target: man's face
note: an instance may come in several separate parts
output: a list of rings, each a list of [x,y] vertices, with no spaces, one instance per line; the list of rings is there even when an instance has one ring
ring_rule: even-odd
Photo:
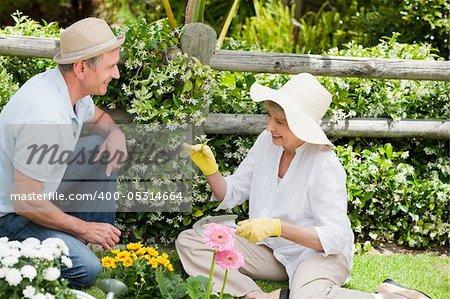
[[[110,52],[105,53],[101,56],[100,60],[95,68],[90,68],[85,64],[86,68],[86,72],[85,77],[81,84],[86,93],[90,95],[105,95],[107,91],[108,83],[113,79],[118,79],[120,76],[117,64],[118,64],[120,57],[120,49],[118,48]]]

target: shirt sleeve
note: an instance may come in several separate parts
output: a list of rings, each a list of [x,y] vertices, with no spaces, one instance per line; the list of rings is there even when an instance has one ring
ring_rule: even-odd
[[[350,224],[347,214],[347,205],[346,176],[345,171],[334,153],[329,152],[329,156],[319,162],[318,169],[315,176],[312,179],[308,193],[312,213],[316,224],[315,228],[323,248],[325,255],[343,253],[344,249],[349,242],[352,242]]]
[[[215,210],[216,211],[222,209],[228,209],[241,204],[249,197],[253,174],[258,155],[262,151],[263,141],[266,131],[260,134],[255,143],[249,151],[245,159],[241,163],[233,175],[226,177],[225,179],[227,186],[226,194],[223,201],[221,203]],[[219,200],[213,194],[211,199],[217,201]]]
[[[93,97],[87,96],[81,100],[77,103],[77,114],[79,117],[81,113],[83,119],[83,123],[90,123],[92,120],[94,116],[95,112],[95,105],[92,98]]]
[[[18,125],[12,129],[16,131],[13,159],[14,168],[26,175],[34,179],[45,182],[59,182],[66,167],[70,156],[75,146],[71,125],[61,124],[50,124],[32,123],[34,124]]]

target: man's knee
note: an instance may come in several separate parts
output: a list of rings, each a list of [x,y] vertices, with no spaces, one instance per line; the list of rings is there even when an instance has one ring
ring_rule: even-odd
[[[69,281],[69,286],[79,289],[89,287],[93,285],[100,274],[101,274],[102,268],[100,260],[87,248],[86,248],[89,252],[78,259],[74,264],[72,268],[64,268],[61,275]]]

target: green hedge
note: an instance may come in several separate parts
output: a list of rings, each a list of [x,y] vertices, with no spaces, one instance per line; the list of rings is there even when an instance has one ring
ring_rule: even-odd
[[[336,151],[348,174],[349,214],[358,244],[358,248],[389,241],[418,248],[448,245],[450,230],[449,222],[450,164],[448,140],[346,138],[335,140]],[[187,124],[201,124],[206,118],[201,109],[210,104],[211,111],[229,113],[262,113],[262,108],[249,100],[248,89],[254,81],[274,87],[280,87],[289,77],[284,75],[217,72],[201,65],[181,53],[177,47],[179,40],[179,32],[172,32],[166,21],[162,20],[149,24],[141,17],[124,25],[121,30],[126,36],[123,55],[125,63],[121,70],[121,79],[111,83],[107,96],[97,99],[97,103],[127,110],[136,114],[135,122],[146,123],[158,122],[170,126],[183,126]],[[449,83],[443,82],[398,80],[382,80],[321,77],[321,81],[333,94],[333,102],[327,116],[334,121],[354,116],[389,117],[398,120],[404,118],[427,118],[450,119]],[[135,232],[137,236],[152,242],[171,243],[179,232],[189,227],[199,218],[211,214],[217,203],[209,202],[210,192],[203,176],[195,175],[193,182],[194,209],[188,213],[120,213],[118,226],[122,229]],[[365,48],[353,43],[328,51],[330,55],[426,59],[438,59],[427,45],[396,43],[396,35],[371,48]],[[0,57],[0,102],[3,106],[22,83],[32,75],[55,65],[50,59],[20,59],[12,57]],[[228,174],[233,172],[255,140],[255,136],[213,135],[210,143],[217,156],[222,174]],[[25,17],[16,17],[17,26],[4,29],[0,33],[9,33],[39,36],[58,36],[59,30],[52,24],[40,25]],[[229,49],[258,49],[244,41],[229,40],[225,46]],[[246,217],[248,207],[245,203],[229,212],[237,213],[242,219]]]

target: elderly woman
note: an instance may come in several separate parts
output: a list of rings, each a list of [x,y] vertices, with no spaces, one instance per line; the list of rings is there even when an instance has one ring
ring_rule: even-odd
[[[319,122],[325,114],[331,102],[331,95],[311,74],[303,73],[293,77],[280,89],[276,90],[256,84],[252,85],[250,93],[254,102],[264,101],[268,111],[266,130],[261,133],[247,155],[234,174],[226,178],[221,176],[210,148],[205,145],[186,146],[194,162],[206,176],[213,193],[213,199],[221,202],[218,209],[229,209],[249,199],[249,219],[239,223],[236,232],[236,248],[244,254],[245,265],[238,270],[229,272],[225,291],[236,296],[247,298],[328,298],[357,299],[392,298],[429,298],[419,292],[407,289],[391,281],[386,281],[378,288],[379,294],[372,294],[341,288],[348,278],[352,264],[354,239],[347,213],[346,173],[332,149],[332,144],[321,129]],[[181,233],[176,242],[177,250],[184,268],[189,275],[208,275],[211,253],[200,237],[191,229]],[[289,280],[289,290],[278,290],[271,293],[264,293],[252,279]],[[224,275],[223,271],[216,269],[215,278],[215,290],[221,287]]]

